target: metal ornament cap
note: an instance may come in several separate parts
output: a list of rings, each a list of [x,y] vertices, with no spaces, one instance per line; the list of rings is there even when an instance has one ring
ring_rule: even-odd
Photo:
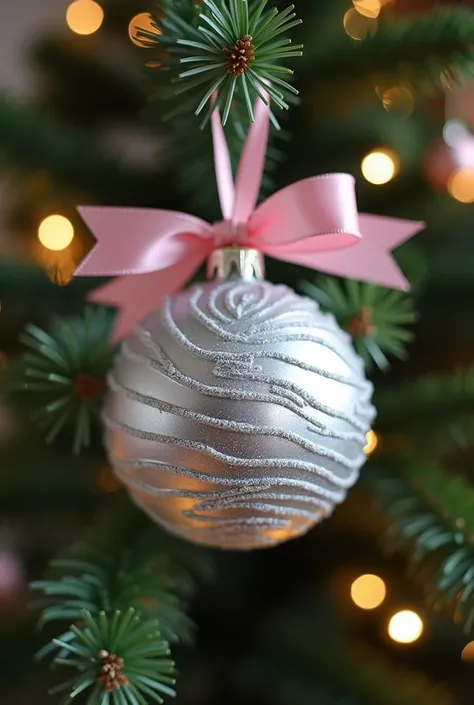
[[[207,278],[210,280],[232,280],[239,279],[249,281],[256,280],[263,280],[265,276],[265,271],[264,256],[259,250],[251,248],[244,248],[237,246],[220,248],[213,251],[208,259],[207,268]]]

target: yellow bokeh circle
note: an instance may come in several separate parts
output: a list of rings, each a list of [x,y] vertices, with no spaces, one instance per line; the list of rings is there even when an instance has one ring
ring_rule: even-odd
[[[366,610],[371,610],[377,608],[384,602],[386,595],[386,586],[384,581],[378,575],[367,574],[361,576],[351,584],[351,597],[354,603],[360,608]]]
[[[61,251],[68,247],[71,243],[74,237],[74,229],[72,223],[64,216],[55,214],[47,217],[41,222],[38,231],[38,239],[45,248],[55,251]]]
[[[367,181],[375,185],[381,185],[389,182],[396,174],[398,170],[398,161],[395,155],[391,152],[387,150],[374,150],[364,157],[361,166],[361,170],[363,175]]]
[[[104,17],[104,13],[102,8],[98,3],[93,0],[74,0],[68,7],[66,13],[66,20],[67,24],[72,31],[81,35],[89,35],[94,33],[101,27]]]
[[[420,616],[416,613],[410,610],[405,610],[397,613],[392,617],[389,623],[388,632],[391,639],[396,642],[403,644],[409,644],[418,640],[422,635],[424,628],[423,622]]]
[[[150,13],[146,12],[143,12],[133,17],[129,24],[129,37],[134,44],[142,48],[152,48],[156,46],[156,42],[142,35],[144,31],[150,34],[159,35],[160,33]]]
[[[453,198],[463,203],[470,203],[474,202],[474,170],[468,169],[458,169],[451,174],[448,184],[448,191]]]

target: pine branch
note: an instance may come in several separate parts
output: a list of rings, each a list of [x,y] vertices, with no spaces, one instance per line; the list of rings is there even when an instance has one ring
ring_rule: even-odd
[[[78,675],[55,688],[54,692],[66,691],[68,704],[82,690],[89,693],[88,705],[144,703],[150,698],[161,703],[161,695],[174,696],[173,664],[168,658],[168,641],[191,643],[195,627],[185,613],[187,602],[195,587],[187,566],[194,572],[199,558],[199,571],[207,570],[202,552],[192,552],[191,559],[178,547],[156,527],[151,527],[143,514],[124,498],[115,503],[110,511],[99,516],[98,520],[86,533],[83,541],[75,545],[63,556],[52,561],[47,579],[33,583],[31,587],[42,595],[33,605],[41,609],[40,625],[64,623],[72,625],[43,647],[38,654],[38,659],[49,658],[54,666],[68,667],[79,671]]]
[[[160,129],[166,130],[168,147],[178,175],[180,189],[190,195],[192,204],[199,210],[217,218],[219,214],[216,188],[209,188],[208,175],[214,173],[212,146],[210,130],[201,130],[201,121],[194,118],[193,113],[200,100],[199,94],[190,89],[183,94],[178,75],[182,67],[180,60],[183,55],[184,47],[178,48],[178,40],[202,40],[198,32],[199,14],[203,7],[197,5],[191,0],[178,0],[172,3],[172,20],[167,12],[169,1],[165,0],[162,9],[154,15],[154,32],[141,32],[141,39],[150,42],[150,46],[155,46],[155,60],[148,62],[147,80],[150,97],[149,120],[160,124]],[[226,137],[235,174],[246,136],[249,119],[247,98],[237,85],[234,95],[226,129]],[[285,159],[285,153],[276,142],[289,140],[289,134],[272,126],[266,158],[264,176],[262,182],[262,194],[269,194],[274,187],[272,175]]]
[[[83,310],[85,296],[91,289],[96,287],[100,281],[84,278],[76,278],[66,286],[59,286],[52,281],[43,268],[32,264],[4,259],[0,262],[0,299],[2,303],[2,323],[1,338],[7,332],[7,321],[16,326],[23,320],[43,318],[49,320],[53,310],[57,315],[78,313]],[[11,344],[11,338],[6,340]]]
[[[406,327],[417,320],[412,300],[402,292],[385,289],[376,285],[357,282],[353,280],[344,280],[340,282],[332,277],[319,277],[316,283],[304,282],[300,285],[305,294],[316,300],[324,310],[329,311],[335,316],[340,326],[352,335],[355,348],[369,369],[374,364],[384,370],[390,365],[385,352],[402,359],[406,358],[406,346],[413,338],[413,333]]]
[[[464,7],[437,8],[420,16],[408,16],[398,20],[380,18],[377,31],[359,43],[348,39],[316,59],[313,68],[324,83],[345,82],[365,77],[376,84],[386,80],[397,81],[408,81],[417,88],[445,88],[447,83],[468,80],[474,72],[474,12]]]
[[[219,106],[222,112],[222,124],[226,124],[235,102],[246,107],[247,121],[254,121],[253,104],[257,98],[272,104],[282,110],[288,109],[287,94],[298,94],[295,88],[281,76],[291,77],[293,72],[280,64],[280,60],[301,56],[302,45],[293,46],[290,39],[283,35],[302,21],[292,12],[294,5],[279,13],[276,8],[266,11],[267,0],[203,0],[197,20],[195,14],[191,15],[191,21],[186,21],[179,8],[168,2],[164,6],[164,17],[156,23],[156,31],[143,32],[144,39],[164,45],[167,51],[163,56],[163,62],[169,69],[170,78],[179,78],[177,93],[184,95],[180,112],[189,114],[191,105],[196,115],[204,114],[203,126],[207,123],[213,110]],[[217,100],[212,105],[212,98],[218,90]]]
[[[395,668],[374,650],[347,639],[347,635],[340,635],[337,624],[328,616],[331,608],[326,603],[324,616],[315,606],[313,601],[294,606],[286,612],[278,611],[262,633],[262,643],[258,651],[245,661],[239,680],[249,690],[244,692],[244,696],[251,693],[251,697],[264,702],[270,701],[280,705],[296,702],[300,705],[312,705],[319,703],[326,705],[366,705],[372,703],[379,705],[453,705],[453,700],[446,691],[428,680],[422,673],[407,669]],[[324,624],[321,639],[309,625]]]
[[[431,375],[399,385],[376,391],[375,401],[378,411],[377,427],[381,431],[390,432],[394,429],[409,436],[416,434],[418,446],[421,438],[431,438],[431,443],[427,446],[432,453],[452,444],[465,445],[473,438],[474,426],[473,406],[474,402],[474,368],[469,370],[441,375]]]
[[[369,703],[379,705],[455,705],[448,694],[428,680],[423,674],[413,671],[395,669],[377,653],[360,645],[336,649],[334,645],[326,644],[326,649],[313,649],[311,659],[312,669],[288,668],[288,662],[269,662],[268,658],[258,657],[248,664],[242,675],[242,680],[250,685],[252,696],[257,693],[265,703],[269,695],[275,705],[284,705],[295,702],[301,705],[365,705]]]
[[[127,73],[114,67],[111,61],[100,59],[93,53],[85,50],[84,43],[80,37],[46,37],[37,41],[30,52],[32,62],[48,75],[47,91],[41,102],[45,107],[55,106],[55,112],[73,119],[74,124],[83,124],[88,125],[109,120],[115,123],[139,117],[145,103],[146,98],[143,86]],[[91,104],[95,107],[91,111]]]
[[[79,133],[66,128],[29,106],[14,102],[4,95],[0,95],[0,156],[16,170],[33,171],[47,171],[58,190],[84,194],[93,194],[96,201],[114,205],[150,205],[156,202],[156,192],[164,198],[169,189],[169,178],[158,179],[160,175],[127,170],[120,162],[103,152],[99,144]]]
[[[32,418],[46,431],[46,442],[51,443],[68,423],[73,425],[73,449],[75,454],[90,444],[92,423],[99,420],[100,411],[105,390],[105,377],[111,364],[115,349],[108,343],[113,318],[107,309],[87,309],[82,317],[55,320],[51,334],[33,325],[27,325],[20,341],[30,349],[22,358],[22,366],[18,372],[18,380],[13,379],[13,387],[34,394],[38,401],[38,407]]]
[[[51,693],[68,692],[62,704],[69,705],[80,693],[88,694],[86,705],[125,705],[144,705],[147,697],[159,703],[163,702],[162,694],[171,697],[175,696],[174,662],[168,658],[170,651],[167,643],[161,636],[157,621],[143,619],[140,613],[131,608],[125,612],[118,610],[111,614],[101,612],[95,617],[87,610],[82,610],[80,626],[72,625],[69,632],[54,640],[54,644],[60,651],[52,663],[56,666],[67,667],[75,671],[76,675],[52,689]]]
[[[44,597],[35,604],[43,610],[39,626],[58,621],[80,621],[82,610],[86,609],[95,617],[102,611],[109,615],[116,610],[125,611],[132,607],[138,609],[146,619],[158,619],[163,637],[172,642],[182,641],[191,643],[195,626],[185,614],[186,605],[184,598],[188,596],[194,586],[188,575],[181,570],[172,569],[169,560],[162,556],[156,556],[156,550],[144,551],[138,545],[126,550],[105,545],[103,538],[99,540],[98,548],[96,535],[94,541],[75,545],[65,557],[50,562],[50,578],[34,582],[31,587],[42,592]],[[50,643],[41,653],[47,654],[55,648]]]
[[[408,81],[417,88],[444,88],[447,83],[466,80],[473,76],[474,68],[474,11],[463,7],[438,8],[418,16],[407,16],[402,19],[379,18],[378,30],[359,43],[349,40],[316,59],[314,68],[325,83],[343,82],[366,77],[376,84],[383,80]]]
[[[387,518],[388,528],[385,539],[385,546],[391,551],[402,549],[408,553],[410,568],[413,575],[418,576],[425,589],[428,602],[433,608],[442,609],[465,622],[465,632],[471,632],[474,626],[474,540],[473,525],[474,489],[462,479],[449,477],[433,464],[422,460],[409,462],[401,472],[377,469],[365,474],[365,483],[371,489],[379,509]]]

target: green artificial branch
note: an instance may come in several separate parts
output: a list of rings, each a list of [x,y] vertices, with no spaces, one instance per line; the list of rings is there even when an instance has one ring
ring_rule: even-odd
[[[53,623],[69,623],[71,627],[43,647],[38,654],[39,659],[50,658],[53,664],[78,670],[79,674],[54,688],[52,692],[67,691],[66,703],[91,688],[86,705],[144,705],[149,697],[161,703],[161,694],[174,695],[173,663],[165,658],[169,654],[168,641],[191,643],[195,626],[185,613],[186,599],[194,586],[188,574],[163,556],[156,556],[157,534],[149,545],[141,533],[141,515],[129,514],[126,509],[112,515],[112,521],[100,522],[85,542],[75,545],[64,557],[51,561],[49,578],[32,583],[31,588],[43,594],[33,605],[41,609],[40,627]],[[123,549],[124,520],[127,524],[127,549]],[[102,534],[98,542],[96,534],[99,529]]]
[[[218,218],[217,188],[209,188],[208,175],[214,173],[211,131],[200,129],[200,123],[192,117],[202,97],[199,93],[202,87],[199,83],[194,89],[192,83],[178,78],[183,66],[180,60],[190,53],[188,48],[178,42],[203,40],[198,29],[201,11],[208,11],[202,4],[198,6],[191,0],[163,0],[161,7],[153,16],[152,31],[139,31],[139,38],[155,48],[155,60],[148,62],[147,78],[150,97],[149,120],[167,131],[167,142],[178,176],[178,188],[190,195],[192,206],[211,217]],[[226,127],[226,137],[233,169],[235,175],[246,136],[249,120],[247,102],[241,90],[240,81],[236,87]],[[290,140],[289,134],[281,128],[278,132],[274,126],[270,133],[261,192],[268,195],[275,187],[271,176],[285,159],[285,151],[275,144],[276,135],[281,142]],[[288,101],[294,100],[296,96],[292,93],[287,96]]]
[[[161,638],[157,621],[144,619],[132,607],[125,612],[115,611],[111,616],[101,611],[95,618],[87,609],[81,612],[81,626],[72,625],[67,636],[53,640],[61,653],[53,661],[54,665],[69,668],[79,673],[52,689],[51,693],[69,692],[62,704],[69,705],[81,693],[88,694],[86,705],[147,705],[148,698],[159,703],[163,702],[162,694],[174,697],[174,662],[167,658],[170,653],[167,642]]]
[[[332,84],[336,81],[360,80],[364,77],[376,83],[388,79],[395,81],[406,80],[416,87],[439,89],[456,82],[468,79],[472,76],[474,63],[474,11],[464,7],[438,8],[418,16],[408,16],[395,20],[389,17],[380,17],[377,30],[358,43],[347,38],[329,51],[316,58],[313,68],[325,83]]]
[[[93,193],[96,198],[109,204],[127,204],[134,205],[142,202],[148,193],[151,198],[150,174],[130,173],[112,156],[105,154],[98,143],[91,142],[90,138],[80,133],[66,128],[30,106],[15,102],[4,95],[0,95],[0,156],[10,162],[16,170],[20,168],[29,172],[38,170],[47,171],[59,191],[69,191],[75,193]],[[156,183],[153,183],[153,194],[157,189]]]
[[[377,390],[375,396],[375,401],[378,411],[377,427],[382,432],[389,432],[395,428],[399,432],[415,438],[419,446],[421,438],[429,452],[440,452],[454,445],[458,446],[467,445],[474,429],[474,368],[463,371],[444,374],[431,375],[399,385]]]
[[[65,557],[50,562],[50,577],[46,580],[33,582],[31,588],[43,592],[43,598],[35,604],[42,609],[40,626],[57,621],[80,621],[82,611],[86,609],[96,616],[102,611],[109,614],[116,610],[125,611],[132,606],[149,618],[159,620],[161,633],[169,641],[183,641],[188,643],[192,640],[194,625],[186,615],[184,597],[190,593],[191,584],[178,573],[171,571],[168,561],[163,557],[157,557],[150,551],[112,549],[108,546],[103,548],[96,548],[88,543],[75,545]],[[53,647],[49,643],[40,655],[48,654]]]
[[[332,313],[342,328],[352,335],[355,348],[369,369],[374,364],[381,369],[385,369],[390,365],[386,353],[401,359],[406,358],[406,346],[413,338],[413,333],[406,328],[418,319],[411,298],[402,292],[389,290],[373,284],[367,284],[349,280],[339,281],[331,277],[320,277],[315,283],[303,282],[301,286],[303,292],[319,303],[323,309]]]
[[[75,123],[89,127],[99,124],[108,126],[111,121],[115,124],[133,119],[139,119],[146,100],[144,85],[136,80],[134,76],[117,68],[110,62],[90,51],[86,51],[81,42],[72,42],[69,36],[53,37],[49,36],[40,38],[31,49],[31,59],[50,78],[50,86],[45,103],[49,110],[53,101],[59,114],[68,118],[73,111]],[[94,110],[90,111],[93,103]]]
[[[372,492],[378,509],[386,516],[388,527],[385,538],[385,547],[391,551],[402,550],[407,551],[412,574],[421,578],[429,605],[437,609],[442,609],[465,623],[465,632],[471,632],[474,626],[474,538],[473,527],[474,489],[462,479],[450,477],[432,463],[420,460],[406,465],[401,472],[377,469],[365,474],[365,482]]]
[[[286,705],[290,702],[300,705],[312,705],[319,703],[326,705],[415,705],[454,705],[451,696],[441,687],[432,682],[422,673],[408,669],[395,668],[375,650],[351,640],[341,634],[337,622],[331,622],[329,604],[324,615],[314,606],[314,596],[312,602],[304,602],[285,611],[277,610],[263,632],[258,649],[244,661],[239,680],[247,690],[244,694],[265,701],[269,698],[277,705]],[[321,630],[321,638],[309,625],[323,623],[326,628]]]
[[[266,657],[259,655],[246,665],[241,677],[250,686],[253,697],[256,691],[263,699],[270,694],[275,705],[286,705],[294,702],[303,705],[372,705],[454,705],[452,698],[419,672],[394,668],[375,651],[355,644],[344,647],[327,644],[325,649],[319,648],[311,650],[312,668],[292,665],[277,658],[272,662]]]
[[[222,124],[226,125],[234,103],[244,104],[248,120],[254,122],[254,101],[261,98],[266,104],[272,103],[282,110],[290,108],[285,96],[289,93],[297,95],[297,90],[281,76],[290,77],[293,72],[279,63],[282,59],[302,56],[302,45],[293,46],[291,40],[283,35],[301,22],[293,11],[293,4],[280,13],[276,8],[266,11],[267,0],[203,0],[197,23],[194,16],[191,21],[186,21],[180,11],[169,3],[164,8],[165,16],[156,23],[156,32],[142,33],[145,39],[163,44],[167,51],[163,59],[165,65],[171,69],[170,77],[178,76],[179,81],[175,90],[178,95],[184,95],[178,112],[187,113],[192,109],[198,116],[206,109],[203,126],[207,123],[213,110],[222,107]],[[277,127],[278,123],[272,112],[272,120]],[[217,99],[212,101],[217,92]]]
[[[107,309],[86,309],[83,316],[56,320],[50,334],[29,323],[19,340],[30,350],[22,355],[21,368],[18,372],[18,381],[14,381],[14,387],[35,395],[38,407],[32,417],[46,432],[46,442],[51,444],[68,423],[73,426],[73,452],[77,453],[90,444],[92,423],[99,420],[105,387],[105,379],[116,349],[108,342],[113,318]]]

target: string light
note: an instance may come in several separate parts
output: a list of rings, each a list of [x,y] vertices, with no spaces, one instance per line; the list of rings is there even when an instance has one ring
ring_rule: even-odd
[[[367,457],[371,456],[377,448],[379,444],[379,439],[377,435],[374,430],[370,430],[366,436],[366,444],[363,450]]]
[[[361,576],[351,584],[351,597],[354,603],[360,608],[366,610],[371,610],[380,606],[385,599],[387,592],[385,582],[378,576],[370,574],[366,574]]]
[[[50,215],[43,220],[39,226],[38,233],[38,239],[44,247],[50,250],[57,251],[63,250],[70,245],[74,237],[74,229],[72,223],[65,217],[61,215]]]
[[[156,35],[161,33],[156,26],[150,13],[146,12],[143,12],[133,17],[129,24],[129,37],[134,44],[142,48],[152,48],[156,46],[157,43],[143,36],[144,32]]]
[[[68,7],[66,13],[66,20],[67,24],[72,31],[81,35],[89,35],[94,33],[101,27],[104,17],[104,13],[102,7],[94,0],[74,0]]]
[[[396,174],[398,170],[398,161],[395,155],[388,150],[374,150],[364,157],[361,166],[362,173],[366,180],[375,185],[381,185],[389,182]]]
[[[352,39],[360,41],[367,37],[370,34],[375,32],[377,27],[377,19],[374,17],[368,17],[359,13],[355,8],[350,8],[345,14],[343,18],[343,25],[346,32]]]
[[[408,644],[413,643],[419,639],[423,633],[424,627],[421,617],[415,612],[408,610],[397,612],[390,620],[388,628],[388,633],[391,639],[397,643]]]
[[[463,203],[470,203],[474,202],[474,171],[470,169],[458,169],[453,172],[450,177],[448,183],[448,191],[453,198]]]

